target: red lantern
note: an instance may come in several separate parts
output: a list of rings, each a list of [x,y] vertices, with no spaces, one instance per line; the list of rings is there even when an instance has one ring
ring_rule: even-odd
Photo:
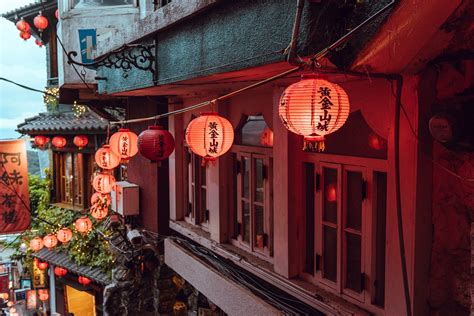
[[[122,162],[127,163],[130,158],[137,154],[138,150],[137,143],[137,135],[128,129],[119,129],[119,131],[113,134],[110,139],[110,145],[112,150],[115,154],[121,158]]]
[[[41,270],[46,270],[48,267],[49,266],[47,262],[38,262],[37,267]]]
[[[43,239],[40,237],[34,237],[30,242],[30,247],[34,252],[38,251],[42,249],[44,245],[43,244]]]
[[[42,15],[40,11],[38,15],[38,16],[35,17],[33,21],[35,26],[38,30],[40,32],[47,28],[48,24],[48,22],[47,18]]]
[[[91,207],[90,212],[91,216],[95,218],[98,221],[100,221],[105,218],[108,214],[108,207],[104,207],[100,205],[96,204]]]
[[[83,276],[79,276],[78,278],[78,282],[84,286],[86,286],[91,283],[91,280],[88,278]]]
[[[30,26],[28,22],[26,22],[22,17],[16,24],[17,29],[21,32],[25,32],[29,33],[30,29]]]
[[[337,188],[335,184],[328,184],[326,188],[326,200],[329,202],[336,202],[337,200]]]
[[[40,148],[44,147],[47,143],[49,140],[48,138],[44,136],[39,135],[34,137],[34,144]]]
[[[68,271],[67,269],[60,267],[55,267],[54,270],[55,275],[59,277],[62,277],[66,275]]]
[[[79,231],[81,233],[87,233],[91,230],[92,226],[92,223],[90,219],[86,217],[82,217],[78,219],[77,219],[75,223],[75,226],[78,232]]]
[[[175,142],[172,134],[165,130],[160,126],[149,126],[147,130],[143,131],[138,137],[138,146],[140,154],[153,162],[158,162],[163,160],[167,158],[171,155],[174,150],[175,146]]]
[[[103,169],[108,169],[106,170],[112,169],[116,167],[120,164],[120,158],[111,150],[110,145],[104,145],[103,147],[98,150],[97,151],[95,155],[95,160],[99,167]]]
[[[344,125],[348,117],[350,110],[350,105],[348,97],[345,91],[338,85],[322,79],[318,79],[318,75],[303,75],[302,80],[289,86],[283,93],[280,100],[279,111],[280,118],[286,128],[296,134],[304,136],[304,150],[309,151],[324,151],[324,136],[334,132]]]
[[[67,143],[67,142],[65,138],[61,136],[54,136],[52,140],[52,144],[57,148],[64,148]]]
[[[370,147],[376,150],[383,150],[387,148],[387,141],[381,137],[374,133],[370,133],[368,141],[369,147]]]
[[[205,161],[214,161],[218,156],[222,155],[228,151],[232,145],[234,137],[234,131],[230,122],[226,119],[213,112],[209,112],[207,113],[202,113],[201,116],[191,121],[187,127],[185,137],[187,143],[192,151],[196,154],[203,157]]]
[[[95,190],[96,191],[103,194],[107,194],[110,193],[115,185],[115,181],[116,182],[114,177],[108,173],[104,172],[100,172],[94,179],[93,182],[93,186]]]
[[[91,205],[100,205],[104,207],[108,207],[111,203],[111,195],[109,194],[103,194],[96,192],[92,195],[91,200]]]
[[[44,246],[48,248],[48,249],[52,249],[53,248],[57,245],[58,241],[57,237],[56,236],[52,234],[48,234],[43,238],[43,242]]]
[[[78,135],[74,137],[73,142],[79,149],[81,149],[87,146],[88,142],[88,140],[87,136],[83,135]]]
[[[21,32],[20,33],[20,37],[24,40],[26,41],[27,40],[30,38],[31,38],[31,34],[29,32],[25,32],[23,31]]]
[[[56,9],[55,14],[56,19],[59,19],[59,13],[58,9]]]
[[[35,42],[36,45],[40,47],[44,46],[43,45],[43,43],[38,39],[36,39]]]
[[[39,299],[42,301],[47,301],[49,298],[49,293],[47,289],[39,289],[38,292]]]
[[[61,228],[57,233],[57,239],[64,244],[70,241],[72,237],[72,231],[68,228]]]

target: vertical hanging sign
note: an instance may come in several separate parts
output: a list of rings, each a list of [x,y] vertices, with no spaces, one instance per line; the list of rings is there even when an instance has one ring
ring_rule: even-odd
[[[26,148],[24,140],[11,140],[7,141],[0,141],[0,234],[20,232],[28,228],[30,223],[28,183],[27,163]]]

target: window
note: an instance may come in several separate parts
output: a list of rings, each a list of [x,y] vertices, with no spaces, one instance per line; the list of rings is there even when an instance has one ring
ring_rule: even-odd
[[[55,191],[56,202],[79,207],[85,207],[87,204],[86,199],[87,201],[88,191],[84,186],[86,173],[84,170],[86,166],[85,161],[87,163],[89,159],[88,155],[81,153],[59,152],[54,152],[55,174],[55,182],[56,193]]]
[[[234,244],[262,256],[267,257],[272,256],[272,214],[271,210],[272,200],[272,156],[273,134],[264,121],[262,116],[250,116],[236,135],[236,144],[231,148],[235,167],[233,180],[235,188],[234,207]]]
[[[72,0],[72,7],[75,8],[89,8],[93,7],[110,6],[130,5],[134,5],[135,4],[135,0]]]
[[[154,0],[155,9],[165,6],[172,2],[172,0]]]
[[[305,258],[303,270],[303,274],[312,281],[340,294],[362,302],[369,303],[382,307],[384,303],[385,273],[385,232],[387,184],[386,161],[366,158],[346,157],[324,154],[312,155],[307,153],[303,168],[303,177],[306,224]],[[367,280],[371,280],[372,284],[368,284]],[[373,189],[369,195],[369,188]]]
[[[200,225],[204,228],[208,229],[209,219],[209,212],[207,208],[207,169],[205,166],[201,166],[201,157],[195,154],[187,147],[185,147],[185,179],[187,179],[187,193],[186,195],[187,199],[186,204],[188,207],[187,209],[186,220],[196,225]]]

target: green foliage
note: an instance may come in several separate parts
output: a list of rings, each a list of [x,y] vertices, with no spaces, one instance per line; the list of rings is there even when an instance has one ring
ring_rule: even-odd
[[[47,179],[42,179],[38,176],[29,174],[29,186],[30,206],[30,210],[33,215],[37,215],[39,207],[44,209],[49,201],[49,184]]]

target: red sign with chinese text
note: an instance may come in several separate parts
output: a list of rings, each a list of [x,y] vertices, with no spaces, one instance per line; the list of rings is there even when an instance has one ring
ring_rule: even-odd
[[[30,224],[27,163],[26,148],[24,140],[10,140],[6,141],[0,141],[0,234],[20,232],[28,228]]]

